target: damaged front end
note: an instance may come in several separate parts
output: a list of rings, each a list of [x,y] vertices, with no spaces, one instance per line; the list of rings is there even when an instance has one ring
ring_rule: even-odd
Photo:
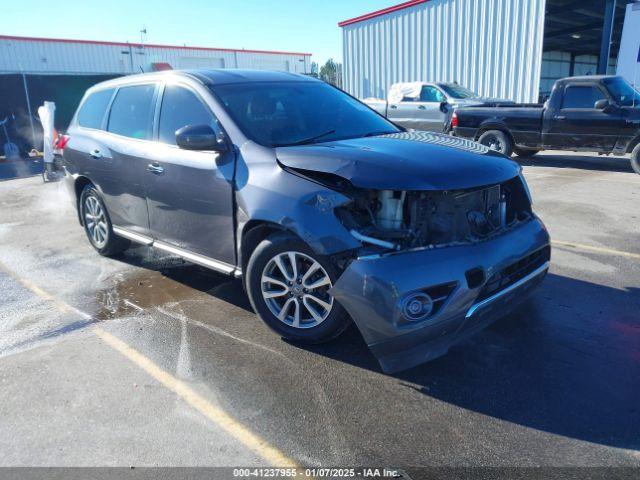
[[[468,337],[511,311],[540,283],[548,269],[550,257],[549,237],[543,224],[532,212],[528,189],[520,175],[501,183],[483,187],[445,191],[407,191],[350,189],[349,195],[353,201],[334,210],[344,225],[362,244],[331,292],[349,312],[385,373],[408,368],[445,354],[450,346]]]
[[[423,248],[437,248],[475,243],[486,240],[532,218],[531,206],[525,186],[518,176],[506,182],[486,187],[448,191],[424,191],[362,190],[352,192],[352,203],[335,210],[336,214],[357,239],[368,245],[378,247],[372,250],[376,253],[383,253],[388,250],[399,251]]]
[[[333,213],[360,246],[336,256],[336,261],[343,272],[330,292],[349,313],[385,372],[403,370],[445,354],[450,347],[510,312],[540,283],[548,271],[550,258],[549,236],[544,225],[532,211],[530,194],[517,164],[493,153],[471,151],[477,144],[447,148],[402,134],[402,139],[388,137],[332,143],[300,151],[295,148],[280,151],[278,158],[283,169],[336,191],[349,200],[333,207]]]

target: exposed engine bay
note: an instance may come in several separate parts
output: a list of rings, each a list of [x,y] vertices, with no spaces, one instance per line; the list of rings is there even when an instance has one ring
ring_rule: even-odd
[[[424,191],[360,190],[352,193],[353,202],[336,210],[342,222],[360,242],[385,250],[398,250],[472,243],[484,240],[531,218],[531,205],[523,183],[518,176],[503,183],[474,189],[447,191]]]

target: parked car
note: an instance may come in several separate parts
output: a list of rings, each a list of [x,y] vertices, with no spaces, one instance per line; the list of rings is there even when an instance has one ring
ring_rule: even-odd
[[[445,353],[450,345],[481,329],[518,305],[546,275],[550,256],[549,238],[543,224],[533,212],[527,186],[516,163],[474,142],[443,135],[404,131],[356,100],[329,84],[300,75],[262,71],[202,70],[129,76],[99,84],[88,90],[70,126],[64,152],[66,181],[91,245],[102,255],[119,255],[133,242],[157,248],[220,272],[242,278],[254,311],[278,334],[290,340],[311,343],[327,341],[341,334],[353,319],[385,372],[411,367]]]
[[[509,106],[462,108],[456,110],[451,121],[455,136],[473,139],[508,156],[514,153],[520,156],[529,156],[545,149],[596,152],[604,154],[631,154],[631,164],[636,173],[640,174],[640,94],[626,80],[618,76],[586,76],[561,79],[555,83],[550,97],[544,105],[530,104],[520,104]]]
[[[470,90],[456,83],[408,82],[410,83],[396,83],[391,86],[386,100],[382,99],[370,98],[363,100],[366,104],[398,125],[415,130],[442,132],[448,127],[448,122],[454,109],[462,106],[512,104],[510,101],[480,97]]]

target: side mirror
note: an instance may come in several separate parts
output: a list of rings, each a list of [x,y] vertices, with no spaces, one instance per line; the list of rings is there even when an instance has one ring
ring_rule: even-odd
[[[227,150],[226,146],[223,142],[219,141],[218,137],[212,128],[208,125],[188,125],[181,128],[176,131],[176,143],[179,148],[187,150],[214,151],[219,152],[223,152]]]
[[[610,101],[606,99],[602,99],[597,101],[596,101],[594,105],[594,108],[598,110],[602,110],[604,113],[608,113],[615,110],[615,105],[610,102]]]
[[[439,108],[442,113],[447,114],[449,110],[449,105],[447,101],[445,100],[440,103],[440,107]]]

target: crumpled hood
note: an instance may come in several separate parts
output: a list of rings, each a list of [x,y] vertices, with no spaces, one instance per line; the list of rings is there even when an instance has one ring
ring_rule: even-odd
[[[356,187],[386,190],[449,190],[464,189],[500,183],[519,175],[519,165],[475,142],[446,135],[427,132],[400,132],[393,134],[366,138],[350,139],[304,146],[280,147],[276,148],[276,157],[283,166],[294,169],[335,174],[349,181]]]

